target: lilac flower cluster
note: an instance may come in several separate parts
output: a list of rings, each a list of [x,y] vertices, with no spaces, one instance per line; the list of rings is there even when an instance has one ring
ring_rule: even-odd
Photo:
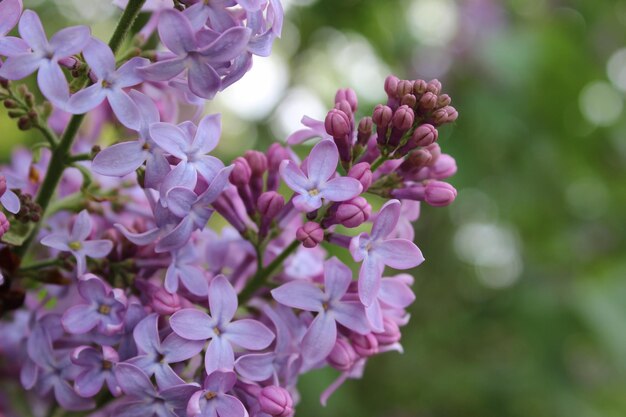
[[[86,27],[65,28],[48,39],[36,12],[24,9],[20,0],[0,1],[0,97],[20,128],[38,130],[44,139],[34,152],[19,149],[0,175],[0,332],[11,335],[0,342],[0,377],[17,379],[44,408],[83,411],[92,416],[204,417],[292,416],[298,396],[296,388],[299,375],[327,365],[339,371],[339,378],[321,396],[322,403],[347,379],[360,377],[369,357],[392,350],[402,351],[400,328],[408,322],[407,307],[415,300],[410,274],[388,275],[385,269],[410,270],[425,261],[414,241],[412,222],[418,219],[421,200],[434,207],[451,204],[457,191],[444,180],[457,172],[454,159],[440,151],[437,128],[456,119],[457,113],[438,81],[387,79],[384,87],[389,99],[357,122],[358,100],[353,90],[340,89],[324,122],[304,117],[305,128],[288,137],[286,146],[276,142],[265,152],[250,150],[227,165],[213,155],[222,131],[220,114],[202,115],[203,102],[236,81],[251,67],[253,55],[267,56],[282,27],[282,9],[278,0],[156,1],[114,1],[124,10],[114,40],[142,10],[150,15],[128,52],[118,54],[119,43],[97,40]],[[17,82],[35,72],[44,103]],[[302,162],[291,146],[320,137]],[[123,139],[101,150],[103,129],[115,129]],[[180,106],[198,108],[191,120],[180,118]],[[350,253],[355,263],[347,265],[328,252]],[[211,218],[215,214],[229,225],[216,232]],[[148,39],[159,40],[164,50],[147,51]],[[19,37],[6,36],[17,24]]]

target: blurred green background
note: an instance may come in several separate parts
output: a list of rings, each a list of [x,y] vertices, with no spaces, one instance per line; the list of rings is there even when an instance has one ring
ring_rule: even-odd
[[[220,152],[228,160],[246,148],[261,148],[297,129],[302,115],[323,118],[338,87],[353,87],[360,96],[360,117],[383,99],[382,81],[389,72],[404,78],[440,78],[461,115],[455,125],[442,128],[440,145],[457,159],[459,172],[451,181],[459,190],[458,200],[448,209],[423,208],[415,238],[428,260],[415,271],[417,300],[411,309],[412,320],[403,333],[404,354],[388,353],[370,360],[362,380],[348,381],[323,409],[318,402],[319,393],[338,376],[333,370],[318,371],[302,378],[298,417],[432,417],[626,416],[626,186],[626,117],[622,114],[626,80],[626,12],[626,1],[586,0],[286,0],[288,17],[283,35],[270,59],[256,59],[254,70],[210,105],[208,110],[224,112],[224,131]],[[107,0],[25,1],[26,6],[38,8],[50,28],[64,24],[63,19],[89,22],[97,35],[107,39],[114,11]],[[5,159],[15,133],[12,124],[3,116],[0,149]]]

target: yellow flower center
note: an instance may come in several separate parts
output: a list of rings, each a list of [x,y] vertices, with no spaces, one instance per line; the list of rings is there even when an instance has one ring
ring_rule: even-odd
[[[216,397],[217,397],[217,393],[209,391],[207,393],[206,391],[205,397],[207,400],[211,400]]]
[[[111,307],[107,305],[100,305],[100,306],[98,310],[99,313],[104,315],[108,315],[111,311]]]
[[[320,193],[318,189],[315,188],[308,191],[308,192],[310,196],[316,196],[320,194],[318,193]]]
[[[81,242],[77,241],[73,242],[70,242],[68,246],[73,250],[79,250],[83,247],[82,246]]]

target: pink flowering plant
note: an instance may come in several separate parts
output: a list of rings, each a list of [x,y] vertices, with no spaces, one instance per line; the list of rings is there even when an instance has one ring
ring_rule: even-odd
[[[340,89],[324,121],[303,117],[304,128],[262,150],[249,150],[229,163],[212,155],[223,130],[220,114],[203,115],[202,106],[249,71],[255,58],[267,56],[281,31],[283,12],[279,0],[158,1],[154,0],[115,1],[121,8],[119,23],[108,43],[93,36],[87,26],[68,27],[48,37],[37,13],[23,8],[22,0],[0,0],[0,99],[20,128],[42,138],[31,150],[16,149],[10,164],[0,170],[0,378],[20,381],[35,415],[61,415],[191,417],[292,416],[298,396],[296,386],[300,375],[324,366],[336,369],[340,376],[321,396],[322,404],[347,379],[360,377],[369,357],[389,351],[402,351],[400,328],[408,322],[407,307],[415,300],[408,273],[425,260],[414,241],[412,222],[417,219],[421,201],[436,207],[451,204],[457,191],[444,180],[456,172],[454,159],[440,151],[437,128],[456,119],[457,113],[438,81],[402,80],[390,75],[383,85],[389,99],[358,120],[358,100],[352,89]],[[103,129],[114,129],[120,139],[109,147],[100,143]],[[1,391],[0,414],[17,417],[18,413]],[[148,14],[145,25],[130,40],[129,31],[140,12]],[[33,73],[40,94],[29,91],[23,81]],[[228,225],[219,230],[209,226],[209,219],[219,216]],[[197,108],[192,119],[183,118],[178,106]],[[347,265],[331,254],[343,251],[354,259]],[[295,155],[298,148],[311,150],[302,161]],[[318,140],[312,148],[298,145],[308,140]]]

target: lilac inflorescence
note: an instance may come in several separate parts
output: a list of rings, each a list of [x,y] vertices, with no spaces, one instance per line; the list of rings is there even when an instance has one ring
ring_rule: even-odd
[[[411,271],[425,260],[415,243],[412,223],[418,219],[421,201],[435,207],[449,205],[457,192],[446,180],[457,171],[454,159],[440,150],[439,128],[459,117],[439,81],[386,79],[383,87],[389,98],[359,119],[358,95],[349,88],[339,90],[325,120],[301,119],[305,128],[263,151],[247,151],[227,165],[213,154],[223,130],[220,114],[202,115],[204,103],[240,78],[251,68],[253,56],[267,56],[282,27],[282,8],[278,0],[146,1],[142,9],[151,14],[133,41],[138,53],[121,56],[82,26],[67,28],[48,38],[36,12],[24,9],[21,0],[0,1],[0,96],[21,128],[35,128],[48,137],[48,148],[36,153],[17,149],[12,164],[0,170],[0,315],[0,332],[12,336],[0,342],[1,375],[13,375],[46,409],[94,410],[97,416],[220,417],[288,417],[294,414],[299,375],[330,365],[340,376],[321,396],[322,404],[348,379],[361,377],[369,357],[389,351],[401,351],[401,329],[408,321],[407,309],[415,299],[411,274],[390,275],[386,268]],[[89,114],[72,147],[63,148],[59,135],[72,125],[67,114]],[[39,104],[26,87],[14,84],[35,72],[45,103]],[[130,136],[101,150],[99,139],[107,128]],[[300,161],[297,145],[314,138],[319,140]],[[66,169],[52,191],[48,180],[60,162]],[[197,109],[192,119],[184,119],[180,107]],[[146,51],[150,38],[161,42],[158,50]],[[342,252],[355,261],[347,264],[332,255]],[[117,0],[113,2],[124,9],[138,2]],[[19,37],[7,36],[17,25]],[[52,201],[41,196],[53,191]]]

